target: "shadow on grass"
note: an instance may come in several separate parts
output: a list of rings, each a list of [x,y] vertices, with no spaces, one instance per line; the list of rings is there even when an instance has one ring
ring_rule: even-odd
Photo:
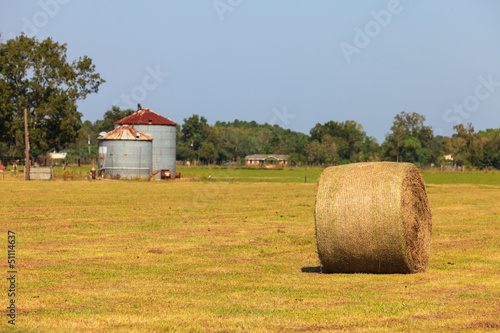
[[[304,273],[313,273],[326,274],[326,272],[323,272],[323,267],[321,266],[318,266],[314,267],[302,267],[301,271]]]

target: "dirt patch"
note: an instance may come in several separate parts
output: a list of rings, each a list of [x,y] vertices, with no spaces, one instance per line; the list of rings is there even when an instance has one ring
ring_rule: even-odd
[[[145,253],[160,254],[166,254],[168,253],[164,250],[159,248],[152,248],[154,249],[150,249]]]
[[[326,325],[313,324],[311,325],[306,325],[299,327],[280,327],[277,331],[288,332],[316,332],[321,331],[325,332],[346,331],[356,331],[357,326],[349,325],[342,325],[338,324]]]
[[[487,330],[491,330],[500,328],[500,322],[488,321],[478,321],[476,322],[459,325],[458,325],[450,327],[454,330],[480,330],[482,331]]]

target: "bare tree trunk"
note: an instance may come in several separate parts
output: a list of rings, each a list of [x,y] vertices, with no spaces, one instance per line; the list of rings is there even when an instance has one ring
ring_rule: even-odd
[[[25,107],[24,112],[25,132],[25,165],[24,174],[25,180],[30,180],[30,153],[29,138],[28,127],[27,114],[27,110]]]

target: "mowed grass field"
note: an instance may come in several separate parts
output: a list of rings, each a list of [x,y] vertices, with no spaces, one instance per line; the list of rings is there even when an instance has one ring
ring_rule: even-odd
[[[433,213],[433,240],[428,272],[413,275],[319,274],[314,231],[314,206],[317,177],[322,169],[294,170],[263,170],[179,169],[186,178],[174,181],[24,181],[8,176],[0,180],[2,232],[4,238],[3,275],[7,276],[7,230],[16,232],[16,293],[17,315],[15,328],[7,324],[8,286],[4,278],[0,331],[35,332],[204,332],[415,331],[500,331],[500,172],[484,174],[446,174],[423,172]],[[308,182],[304,184],[304,173],[309,171]],[[205,179],[210,172],[212,181]]]

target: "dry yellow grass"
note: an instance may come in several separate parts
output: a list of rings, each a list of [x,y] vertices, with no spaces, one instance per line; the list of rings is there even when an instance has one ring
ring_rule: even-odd
[[[500,187],[484,185],[427,185],[433,216],[433,239],[428,272],[411,275],[319,274],[314,231],[314,203],[317,184],[255,183],[209,183],[181,181],[163,182],[77,181],[26,182],[18,180],[0,181],[2,233],[7,244],[7,230],[16,230],[18,268],[17,295],[18,308],[16,330],[20,332],[178,332],[361,331],[473,331],[500,330],[500,236],[499,217]],[[8,325],[3,304],[1,330],[15,330]]]

